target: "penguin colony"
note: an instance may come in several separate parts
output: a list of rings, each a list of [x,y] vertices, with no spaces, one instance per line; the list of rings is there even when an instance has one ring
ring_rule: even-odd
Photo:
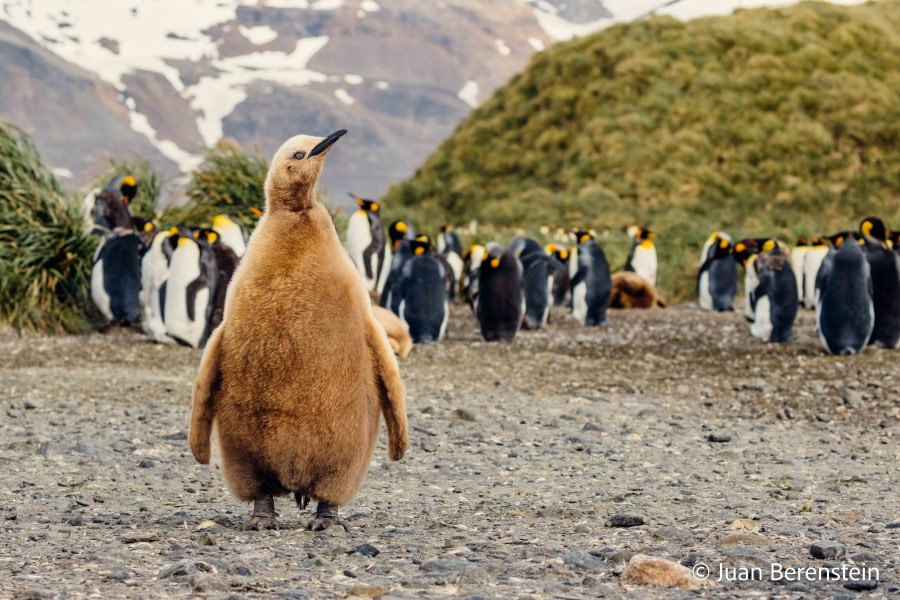
[[[614,274],[594,231],[577,229],[556,233],[556,241],[545,246],[523,235],[512,239],[508,248],[494,242],[464,246],[451,224],[440,227],[433,240],[403,219],[383,225],[378,202],[351,195],[358,208],[351,216],[345,235],[346,252],[377,307],[375,314],[397,355],[405,358],[413,344],[440,342],[446,335],[451,303],[467,302],[485,341],[512,342],[520,330],[537,330],[550,325],[550,307],[568,307],[573,318],[586,327],[607,325],[607,308],[647,308],[667,306],[655,290],[658,268],[655,232],[635,225],[624,229],[633,242],[623,269]],[[716,231],[707,238],[699,257],[697,285],[699,307],[707,310],[732,312],[739,287],[743,288],[742,309],[752,336],[766,342],[783,343],[791,340],[798,309],[815,310],[817,329],[825,349],[831,354],[853,354],[872,344],[890,348],[900,347],[900,250],[900,233],[890,232],[878,217],[867,217],[856,230],[798,240],[793,249],[774,238],[745,238],[735,242],[726,232]],[[137,189],[132,176],[119,176],[85,198],[86,228],[103,237],[93,260],[90,295],[107,322],[127,325],[139,324],[154,341],[203,347],[223,317],[227,286],[249,244],[246,228],[228,215],[217,215],[210,228],[179,227],[159,232],[150,221],[129,215],[128,206]]]
[[[92,262],[91,281],[91,298],[107,323],[129,326],[138,324],[149,337],[160,343],[177,343],[193,347],[203,347],[211,333],[222,320],[227,287],[240,259],[246,251],[248,238],[246,228],[232,217],[223,214],[215,217],[210,228],[180,226],[161,232],[150,220],[131,216],[128,207],[136,192],[136,180],[131,176],[116,176],[101,190],[93,192],[85,199],[86,228],[101,239]]]
[[[879,217],[866,217],[857,229],[809,239],[801,238],[792,249],[775,238],[746,238],[734,243],[731,237],[722,232],[714,232],[705,243],[698,272],[698,295],[701,308],[719,311],[733,311],[733,298],[737,291],[737,265],[744,268],[744,315],[750,324],[751,335],[767,342],[783,343],[792,340],[794,322],[800,307],[815,311],[817,332],[827,353],[838,355],[857,354],[870,344],[892,349],[900,346],[900,248],[898,236],[887,229]]]

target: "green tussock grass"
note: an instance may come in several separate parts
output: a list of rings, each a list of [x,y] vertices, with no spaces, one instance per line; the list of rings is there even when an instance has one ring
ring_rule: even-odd
[[[44,163],[31,140],[19,129],[0,122],[0,322],[11,325],[18,330],[58,333],[82,331],[88,327],[90,261],[97,243],[84,232],[84,221],[79,204],[64,192],[59,183]]]
[[[863,217],[873,213],[900,228],[900,59],[900,0],[888,0],[859,6],[840,6],[811,2],[785,8],[740,11],[733,15],[682,22],[664,16],[626,24],[555,46],[534,56],[529,66],[472,113],[409,180],[391,189],[383,200],[387,219],[402,215],[434,229],[444,222],[465,223],[474,218],[500,232],[519,228],[534,234],[540,225],[610,228],[611,235],[600,239],[614,268],[622,267],[629,243],[620,229],[627,224],[647,225],[659,234],[660,292],[674,302],[693,297],[699,249],[712,230],[725,230],[736,237],[774,235],[786,240],[856,227]]]

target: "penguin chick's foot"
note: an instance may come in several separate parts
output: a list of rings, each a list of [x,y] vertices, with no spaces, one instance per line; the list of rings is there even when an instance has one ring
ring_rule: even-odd
[[[342,520],[338,516],[338,508],[326,502],[320,501],[317,506],[316,517],[307,524],[307,529],[313,531],[323,531],[334,525],[340,525],[347,532],[349,532],[349,526]]]
[[[274,505],[274,498],[270,495],[255,499],[253,512],[250,517],[242,524],[241,528],[243,531],[273,529],[280,529],[280,525],[276,519],[276,515]]]

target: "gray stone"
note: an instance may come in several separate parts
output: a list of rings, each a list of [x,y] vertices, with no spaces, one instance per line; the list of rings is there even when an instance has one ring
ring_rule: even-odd
[[[844,583],[843,587],[849,590],[854,591],[867,591],[876,589],[878,586],[878,581],[874,580],[860,580],[858,581],[848,581]]]
[[[446,559],[434,558],[422,562],[420,569],[427,572],[444,573],[464,573],[469,567],[468,561],[456,559]]]
[[[624,527],[624,528],[644,525],[645,521],[643,517],[639,515],[622,513],[614,515],[606,522],[606,527]]]
[[[604,566],[604,562],[587,552],[581,551],[576,551],[564,557],[564,563],[571,566],[582,569],[589,569],[594,570],[602,568]]]
[[[812,544],[809,549],[811,556],[818,559],[831,559],[846,557],[846,548],[841,544],[837,542],[828,540],[822,540]]]
[[[138,466],[141,468],[155,468],[155,463],[151,460],[146,458],[141,460]]]
[[[163,579],[171,577],[177,577],[188,576],[196,574],[198,569],[196,563],[188,559],[184,559],[169,565],[160,570],[158,575],[158,579]]]
[[[732,437],[730,434],[722,432],[716,432],[708,435],[708,441],[714,443],[726,443],[731,441]]]
[[[373,545],[366,543],[364,543],[352,549],[349,553],[357,553],[369,557],[373,557],[377,556],[381,552],[378,548]]]

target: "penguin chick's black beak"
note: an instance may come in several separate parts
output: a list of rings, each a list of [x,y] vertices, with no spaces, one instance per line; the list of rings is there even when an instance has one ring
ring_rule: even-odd
[[[311,150],[308,157],[314,157],[326,151],[340,138],[347,133],[347,130],[341,129],[331,134],[324,139]]]

